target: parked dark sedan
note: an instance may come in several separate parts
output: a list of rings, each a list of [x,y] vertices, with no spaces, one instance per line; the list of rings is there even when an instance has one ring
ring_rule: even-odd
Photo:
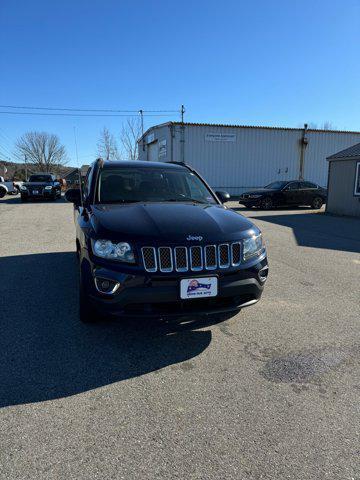
[[[306,181],[276,181],[268,185],[261,189],[245,192],[241,195],[239,203],[247,207],[259,207],[265,209],[270,209],[279,206],[310,206],[315,209],[320,209],[327,199],[327,190],[320,186],[314,183]]]

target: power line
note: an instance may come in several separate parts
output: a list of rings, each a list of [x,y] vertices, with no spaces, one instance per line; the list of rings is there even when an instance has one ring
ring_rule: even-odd
[[[11,161],[11,158],[7,155],[5,155],[0,149],[0,160],[3,161]]]
[[[13,147],[13,142],[6,134],[5,136],[5,132],[0,128],[0,140],[4,145],[5,143],[7,150],[8,148],[12,149]]]
[[[11,143],[13,142],[7,134],[6,135],[4,130],[0,128],[0,132],[3,132],[1,133],[0,134],[0,135],[4,137],[8,141]]]
[[[84,114],[78,113],[80,114],[72,113],[57,113],[23,112],[1,111],[0,110],[0,114],[21,115],[26,115],[49,116],[60,116],[83,117],[135,117],[139,115],[137,114]],[[169,117],[174,115],[164,114],[146,114],[143,116],[150,117]]]
[[[1,150],[11,156],[13,155],[7,147],[3,144],[1,145],[0,146],[0,152]]]
[[[6,150],[10,152],[10,148],[12,148],[12,147],[7,145],[6,142],[3,141],[1,137],[0,138],[0,148],[3,148],[1,149]]]
[[[135,110],[130,110],[108,109],[84,109],[71,107],[71,108],[44,107],[19,106],[9,105],[0,105],[0,108],[22,109],[31,110],[46,110],[65,111],[69,111],[92,112],[106,112],[129,113],[135,113],[139,114],[141,109]],[[179,110],[141,110],[145,113],[179,113]]]

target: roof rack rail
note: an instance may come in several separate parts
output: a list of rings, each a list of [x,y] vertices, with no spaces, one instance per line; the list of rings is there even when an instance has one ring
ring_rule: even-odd
[[[185,167],[189,170],[193,172],[196,170],[190,165],[184,162],[178,161],[167,161],[163,163],[172,164],[174,164],[179,165]]]

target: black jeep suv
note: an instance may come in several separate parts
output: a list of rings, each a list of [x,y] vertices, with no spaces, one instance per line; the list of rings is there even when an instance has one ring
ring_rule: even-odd
[[[47,173],[40,173],[31,175],[28,181],[23,183],[20,188],[21,200],[24,202],[30,199],[46,199],[55,200],[61,197],[61,186],[59,182],[53,174]]]
[[[133,161],[129,162],[108,162],[98,159],[90,167],[82,190],[72,189],[66,192],[67,200],[74,203],[74,217],[76,225],[76,247],[80,265],[80,319],[85,322],[92,322],[104,315],[165,317],[230,312],[255,303],[260,299],[268,272],[266,253],[260,230],[247,219],[222,205],[230,196],[225,192],[213,192],[203,179],[190,167],[184,164]]]

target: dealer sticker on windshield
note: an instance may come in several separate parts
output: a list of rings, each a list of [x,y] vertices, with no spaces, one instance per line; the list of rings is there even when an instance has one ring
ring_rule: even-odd
[[[182,279],[180,283],[180,295],[181,299],[186,299],[208,297],[213,297],[217,295],[218,291],[218,281],[217,277],[208,277],[206,278],[202,277],[200,278],[194,278]]]

